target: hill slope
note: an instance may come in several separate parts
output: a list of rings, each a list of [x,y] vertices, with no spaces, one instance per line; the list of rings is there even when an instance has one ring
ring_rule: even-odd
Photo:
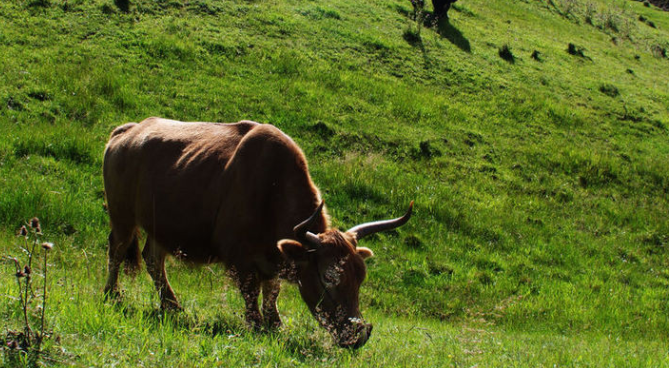
[[[532,341],[556,341],[549,336],[588,336],[588,349],[611,350],[611,336],[633,340],[627,353],[645,344],[651,347],[635,363],[652,365],[668,336],[669,150],[668,14],[633,1],[504,1],[460,0],[450,12],[450,22],[418,24],[409,1],[261,1],[131,1],[127,12],[110,1],[35,0],[0,3],[0,226],[10,235],[28,217],[41,216],[47,236],[57,241],[61,254],[55,262],[55,333],[95,335],[95,322],[112,334],[157,343],[137,330],[157,299],[145,277],[139,282],[123,281],[131,304],[140,310],[129,322],[127,336],[116,328],[120,314],[93,322],[104,306],[97,304],[104,274],[107,225],[100,174],[102,149],[113,126],[155,115],[181,120],[228,121],[247,119],[276,124],[305,149],[314,179],[324,194],[336,226],[343,227],[401,212],[415,198],[417,214],[405,228],[375,237],[368,244],[378,256],[369,262],[369,275],[362,289],[362,308],[386,325],[381,337],[425,319],[440,343],[455,340],[451,325],[518,333]],[[196,316],[195,331],[222,317],[206,309],[218,306],[216,286],[198,293],[203,272],[173,264],[175,288]],[[299,334],[308,318],[295,292],[288,287],[285,309],[290,322],[284,334]],[[373,365],[406,364],[412,356],[377,360],[402,339],[370,351]],[[85,339],[108,360],[117,343],[105,336]],[[504,362],[490,345],[481,361],[472,353],[458,364]],[[87,313],[83,327],[77,323],[69,296],[77,289],[85,294],[75,303]],[[233,301],[224,311],[234,333],[241,322],[233,315],[242,309],[226,289]],[[309,351],[327,340],[317,336],[314,341],[275,340]],[[319,350],[309,359],[357,359],[327,350]],[[14,300],[1,299],[2,316],[18,316]],[[9,265],[1,293],[14,294]],[[17,252],[10,238],[0,247],[3,255]],[[74,271],[95,273],[77,277],[76,286],[67,281]],[[196,337],[218,346],[217,333]],[[461,340],[454,355],[470,349]],[[244,336],[249,349],[254,350],[253,336]],[[434,362],[448,362],[447,351]],[[178,338],[189,339],[188,327]],[[223,270],[210,268],[222,278]]]

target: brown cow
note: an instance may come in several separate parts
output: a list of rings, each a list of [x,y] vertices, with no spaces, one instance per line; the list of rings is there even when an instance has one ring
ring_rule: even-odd
[[[359,288],[366,274],[365,259],[373,255],[371,250],[357,245],[358,240],[370,234],[400,226],[409,220],[413,203],[402,218],[362,224],[344,232],[331,228],[318,190],[311,180],[304,154],[290,138],[275,127],[248,121],[230,124],[210,123],[187,123],[150,117],[139,124],[130,123],[114,129],[106,148],[103,169],[105,191],[112,230],[109,237],[108,279],[105,288],[106,296],[117,296],[119,265],[126,260],[126,268],[137,268],[141,264],[137,229],[144,229],[147,235],[146,244],[141,254],[158,291],[163,309],[180,309],[177,299],[165,275],[164,260],[170,253],[195,263],[222,262],[231,272],[237,281],[246,304],[246,321],[255,328],[275,328],[282,324],[275,303],[280,289],[279,277],[298,284],[301,295],[315,317],[334,337],[340,346],[358,348],[369,339],[372,326],[363,321],[358,305]],[[262,315],[257,304],[261,288],[263,293]]]

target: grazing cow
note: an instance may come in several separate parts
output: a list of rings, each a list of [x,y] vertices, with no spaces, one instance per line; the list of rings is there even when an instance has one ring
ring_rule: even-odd
[[[452,4],[458,0],[432,0],[433,8],[433,13],[436,19],[443,18],[448,18],[447,14]],[[415,12],[424,8],[424,0],[411,0]]]
[[[277,328],[281,323],[276,306],[281,278],[297,283],[302,297],[315,317],[333,336],[340,346],[358,348],[369,338],[373,326],[364,322],[358,306],[359,288],[366,274],[365,259],[373,255],[372,251],[357,244],[364,236],[403,225],[410,218],[413,202],[404,216],[396,219],[360,224],[344,232],[331,228],[318,190],[311,180],[304,154],[289,137],[273,126],[246,121],[231,124],[209,123],[187,123],[157,118],[149,118],[140,123],[124,124],[113,131],[105,151],[103,173],[111,230],[109,237],[108,277],[104,292],[108,296],[118,295],[118,276],[120,265],[125,260],[127,269],[138,269],[142,257],[159,293],[162,309],[180,309],[179,303],[166,277],[164,262],[168,253],[195,263],[221,262],[230,270],[238,284],[246,304],[246,320],[253,328]],[[146,244],[140,256],[137,232],[141,227],[147,234]],[[262,289],[262,314],[257,304]]]

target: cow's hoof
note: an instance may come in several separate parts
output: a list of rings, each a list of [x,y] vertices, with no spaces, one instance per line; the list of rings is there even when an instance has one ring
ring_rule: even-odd
[[[167,312],[183,312],[184,310],[177,301],[170,300],[166,300],[161,302],[161,310]]]
[[[104,293],[104,300],[107,302],[118,303],[123,301],[123,296],[121,292],[115,289],[113,290],[105,290]]]
[[[265,330],[269,332],[275,331],[281,328],[282,324],[281,320],[277,318],[276,319],[272,318],[274,319],[266,319],[264,322]]]
[[[264,330],[263,326],[263,322],[261,318],[250,318],[247,315],[246,322],[249,328],[250,329],[255,332],[261,332]]]

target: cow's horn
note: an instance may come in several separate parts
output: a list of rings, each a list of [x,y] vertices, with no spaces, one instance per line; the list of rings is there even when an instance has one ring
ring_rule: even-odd
[[[354,227],[347,231],[354,234],[358,240],[377,232],[393,229],[403,225],[411,218],[414,201],[411,201],[409,208],[405,215],[401,217],[395,219],[378,221],[361,224]]]
[[[296,237],[305,247],[310,248],[315,248],[321,245],[321,241],[319,237],[307,230],[312,226],[314,222],[320,215],[324,206],[324,200],[321,203],[312,215],[307,219],[293,228]]]

